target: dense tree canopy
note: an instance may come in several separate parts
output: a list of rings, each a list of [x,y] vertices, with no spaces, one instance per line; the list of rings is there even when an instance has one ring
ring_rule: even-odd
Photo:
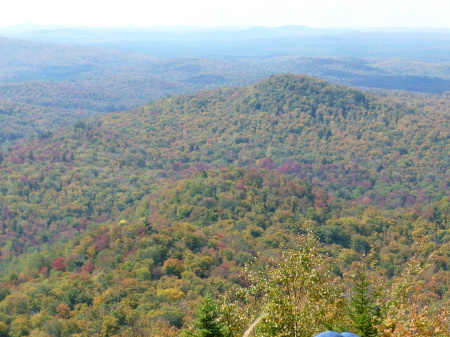
[[[69,336],[179,336],[195,332],[194,313],[205,295],[225,298],[238,315],[236,326],[223,333],[238,336],[266,307],[272,320],[264,318],[254,331],[261,336],[286,334],[292,326],[303,327],[311,312],[323,317],[325,305],[334,306],[325,320],[311,324],[310,334],[329,328],[355,329],[347,306],[352,293],[351,276],[365,263],[369,285],[381,289],[379,300],[386,304],[381,319],[371,327],[386,336],[408,336],[420,327],[423,337],[437,333],[448,337],[445,307],[449,302],[449,162],[449,132],[446,94],[430,103],[414,94],[407,104],[400,97],[382,98],[305,76],[278,75],[244,88],[210,90],[193,95],[170,97],[124,112],[116,112],[79,122],[59,132],[44,132],[33,140],[18,142],[0,152],[0,280],[0,332],[11,336],[34,335]],[[293,297],[288,279],[305,289],[305,297]],[[289,309],[293,313],[290,321],[278,313]],[[311,239],[307,244],[297,237],[308,234]],[[226,309],[217,313],[226,322]],[[7,103],[4,110],[15,112]]]

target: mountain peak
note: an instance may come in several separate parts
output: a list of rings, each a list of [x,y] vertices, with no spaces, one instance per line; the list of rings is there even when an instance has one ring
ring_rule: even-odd
[[[297,109],[304,111],[305,109],[314,113],[320,107],[326,107],[330,113],[335,114],[331,110],[341,109],[342,110],[367,109],[369,99],[365,94],[358,90],[324,81],[314,77],[287,73],[287,74],[274,75],[249,87],[247,94],[250,98],[249,104],[259,110],[263,110],[268,112],[272,111],[277,114],[290,112]]]
[[[339,85],[311,76],[303,74],[284,73],[282,74],[273,75],[255,84],[254,87],[260,90],[263,90],[267,87],[272,87],[290,91],[297,91],[297,93],[317,94],[323,91],[329,92],[331,90],[336,93],[340,93],[346,95],[349,93],[357,93],[360,95],[365,96],[361,91],[343,85]]]

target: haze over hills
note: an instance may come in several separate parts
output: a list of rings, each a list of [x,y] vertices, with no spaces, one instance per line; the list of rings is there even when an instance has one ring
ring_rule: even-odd
[[[89,116],[113,111],[124,110],[143,104],[151,100],[169,95],[190,92],[204,88],[247,84],[269,73],[261,69],[239,61],[218,60],[194,58],[159,58],[146,55],[92,47],[73,47],[8,39],[2,38],[0,42],[0,83],[0,99],[16,103],[23,111],[15,110],[15,116],[25,120],[34,113],[27,105],[38,106],[44,117],[47,131]],[[41,128],[32,128],[22,129],[15,118],[3,110],[2,115],[4,140],[9,141],[26,136],[33,136],[37,132],[42,132]],[[54,115],[55,108],[67,118],[62,119]]]
[[[194,27],[190,29],[183,27],[156,27],[142,28],[136,27],[110,28],[50,27],[41,30],[38,25],[29,27],[18,27],[22,29],[6,28],[0,29],[0,34],[9,37],[46,42],[61,43],[73,45],[93,45],[138,52],[161,56],[230,57],[268,56],[276,54],[298,54],[306,56],[337,56],[342,55],[360,57],[403,57],[418,58],[434,61],[448,62],[450,31],[446,29],[379,29],[375,28],[321,29],[299,26],[286,26],[273,28],[261,27]]]
[[[431,60],[428,56],[423,59],[413,59],[414,55],[410,53],[407,58],[393,56],[400,55],[392,46],[379,47],[389,57],[370,57],[338,56],[341,52],[316,49],[319,56],[311,58],[306,51],[301,55],[285,55],[287,51],[276,46],[283,41],[296,48],[305,45],[302,41],[288,41],[297,36],[326,38],[322,30],[288,26],[277,28],[265,28],[257,27],[250,29],[237,28],[205,30],[201,28],[194,28],[182,34],[178,28],[162,28],[154,30],[138,29],[139,34],[134,35],[136,28],[125,29],[121,31],[102,29],[84,31],[86,38],[84,44],[89,46],[76,46],[0,38],[0,98],[21,107],[23,114],[16,108],[13,116],[4,112],[2,116],[3,129],[2,142],[11,142],[20,137],[32,137],[38,132],[51,131],[87,116],[128,109],[165,96],[192,92],[201,89],[247,85],[270,75],[280,73],[304,73],[334,82],[364,88],[392,89],[425,92],[444,92],[450,90],[450,64]],[[157,51],[152,55],[102,47],[102,41],[120,37],[129,44],[135,42],[140,46],[147,45],[138,39],[158,38],[166,44],[160,51],[173,49],[177,57],[167,57]],[[269,54],[257,52],[250,57],[240,57],[245,54],[231,52],[228,56],[211,58],[195,57],[201,49],[194,44],[202,40],[209,51],[218,50],[226,52],[228,42],[234,45],[236,38],[253,51],[265,48],[272,50]],[[446,41],[445,33],[439,38],[424,39],[423,34],[409,33],[415,51],[427,40],[427,50],[436,55],[430,44],[445,51]],[[18,119],[26,119],[33,114],[35,109],[30,106],[38,106],[46,131],[39,127],[33,128],[31,121],[24,129],[17,123]],[[192,50],[186,53],[190,57],[179,57],[182,53],[175,44],[184,39],[194,39],[195,43],[187,42]],[[44,31],[67,39],[69,35],[50,28]],[[351,38],[356,48],[364,48],[365,39]],[[345,47],[345,43],[339,48],[346,51],[343,55],[353,55],[352,48]],[[339,44],[342,39],[335,36],[326,45]],[[224,44],[214,38],[215,34],[228,41]],[[54,113],[55,109],[66,118],[58,118]],[[408,39],[400,43],[386,40],[399,46]],[[368,51],[365,55],[379,55]],[[355,34],[348,31],[338,33]],[[369,35],[375,32],[361,32]],[[289,53],[300,52],[292,49]],[[77,42],[83,43],[82,37]]]
[[[333,56],[309,57],[302,55],[285,55],[278,53],[263,57],[228,57],[224,59],[214,59],[196,58],[191,55],[186,58],[165,58],[96,47],[75,47],[2,38],[0,42],[1,55],[0,60],[1,69],[0,78],[2,82],[25,82],[35,80],[59,81],[84,79],[94,76],[114,74],[124,76],[141,75],[161,77],[163,80],[189,82],[191,77],[200,76],[222,76],[215,81],[198,81],[199,88],[209,85],[235,85],[249,82],[274,73],[287,72],[306,73],[351,84],[355,86],[380,87],[387,89],[398,89],[428,92],[449,90],[450,66],[444,62],[432,62],[410,58],[397,58],[392,54],[384,58],[379,57],[361,58],[346,56]]]

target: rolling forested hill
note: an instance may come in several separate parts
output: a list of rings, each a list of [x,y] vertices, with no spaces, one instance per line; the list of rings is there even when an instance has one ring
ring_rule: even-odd
[[[128,109],[168,95],[192,92],[199,89],[221,86],[232,86],[246,84],[271,73],[238,61],[217,60],[194,58],[160,58],[134,53],[127,53],[115,50],[91,47],[74,47],[0,38],[0,100],[7,101],[15,105],[14,116],[4,111],[1,114],[3,131],[1,143],[35,135],[40,132],[52,131],[60,127],[93,115]],[[39,123],[33,125],[29,118],[36,113],[39,109],[39,117],[45,126],[44,131]],[[22,124],[27,122],[27,127],[23,129]]]
[[[0,152],[0,281],[0,333],[13,336],[46,334],[52,336],[181,336],[190,329],[201,298],[207,294],[244,294],[253,282],[244,266],[253,261],[256,267],[275,266],[305,233],[316,237],[314,245],[321,253],[319,270],[327,266],[327,280],[337,285],[341,305],[351,290],[347,277],[359,270],[363,256],[368,254],[367,273],[377,285],[384,281],[383,301],[387,303],[399,288],[407,295],[392,308],[396,314],[384,316],[385,329],[391,329],[392,319],[402,320],[395,336],[408,336],[417,323],[426,329],[442,323],[446,314],[438,310],[448,304],[449,184],[450,136],[447,94],[433,96],[412,93],[408,97],[390,92],[379,96],[303,75],[284,74],[272,76],[248,87],[215,89],[179,96],[170,96],[127,111],[110,113],[80,121],[58,132],[45,132],[31,141],[21,141]],[[259,312],[248,312],[235,322],[245,326]],[[16,107],[11,102],[3,102],[2,110],[14,117]],[[335,308],[342,319],[341,326],[351,327],[346,311]],[[428,305],[427,316],[421,310]],[[413,255],[416,267],[410,264]]]
[[[245,88],[221,89],[164,99],[126,112],[113,113],[78,123],[62,132],[42,135],[31,142],[20,143],[1,153],[1,167],[3,220],[15,228],[12,233],[28,233],[13,244],[17,252],[31,244],[42,243],[56,235],[64,235],[65,229],[83,227],[83,223],[100,222],[118,214],[134,204],[164,180],[184,177],[202,169],[234,166],[266,168],[288,174],[318,185],[332,195],[351,201],[387,208],[418,207],[423,214],[434,211],[424,206],[448,196],[449,172],[449,116],[446,112],[426,111],[305,76],[279,75]],[[30,215],[35,221],[28,222]]]
[[[448,32],[409,33],[405,32],[378,33],[341,31],[337,32],[328,32],[300,27],[280,27],[279,29],[217,30],[206,32],[195,29],[184,35],[177,30],[169,31],[110,31],[44,30],[27,36],[26,30],[13,31],[1,30],[8,36],[35,39],[31,41],[0,37],[0,100],[15,104],[14,117],[10,114],[2,114],[3,131],[1,144],[8,145],[18,138],[29,138],[43,132],[50,132],[88,116],[129,109],[166,96],[193,92],[197,90],[250,84],[276,73],[304,73],[333,82],[357,87],[391,89],[435,93],[442,93],[450,90],[450,68],[446,57],[436,57],[447,48]],[[237,41],[252,53],[248,54],[226,48]],[[33,124],[28,118],[34,114],[37,108],[42,123]],[[379,46],[377,51],[367,49],[365,37]],[[331,50],[318,48],[318,44],[324,46],[324,40]],[[149,50],[140,50],[133,47],[148,45]],[[211,55],[218,50],[224,55]],[[122,47],[120,41],[130,45]],[[349,40],[353,45],[352,49],[348,46]],[[213,48],[217,42],[221,48]]]
[[[332,57],[279,56],[268,58],[255,59],[254,63],[276,64],[276,69],[280,72],[302,73],[338,83],[355,87],[389,89],[422,92],[444,92],[450,90],[450,65],[445,62],[430,62],[425,60],[402,57],[370,57],[360,58],[348,56]]]

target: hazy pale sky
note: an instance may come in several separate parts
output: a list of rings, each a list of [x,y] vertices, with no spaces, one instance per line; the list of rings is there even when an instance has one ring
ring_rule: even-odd
[[[120,26],[127,25],[150,26],[160,25],[221,26],[267,26],[300,25],[315,27],[341,27],[358,26],[381,27],[450,27],[450,0],[444,0],[157,0],[76,0],[5,0],[0,8],[0,26],[6,26],[31,23],[56,25],[105,26]]]

